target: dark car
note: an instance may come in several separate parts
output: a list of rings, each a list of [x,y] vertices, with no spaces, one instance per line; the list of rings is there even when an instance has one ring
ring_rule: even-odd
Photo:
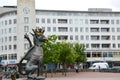
[[[111,69],[112,72],[120,72],[120,66],[113,66]]]

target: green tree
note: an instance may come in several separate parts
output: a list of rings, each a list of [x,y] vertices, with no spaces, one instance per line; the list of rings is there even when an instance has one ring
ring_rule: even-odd
[[[63,71],[66,77],[66,73],[67,63],[74,63],[76,59],[76,54],[74,50],[72,49],[71,44],[63,41],[62,43],[61,41],[59,48],[60,48],[60,52],[59,59],[60,62],[63,66]]]
[[[58,47],[56,42],[57,36],[53,35],[51,35],[51,37],[50,35],[45,43],[43,43],[43,52],[44,50],[43,63],[46,64],[54,64],[59,62],[58,59],[59,61],[58,57],[59,59],[59,47]],[[53,70],[50,71],[53,73]],[[51,73],[51,75],[52,75],[52,74]],[[47,75],[46,74],[46,76],[47,76]]]
[[[85,52],[85,48],[83,44],[75,43],[73,47],[77,54],[76,62],[78,66],[78,72],[79,70],[79,64],[86,61],[87,60],[84,50]]]
[[[47,41],[44,43],[43,44],[44,55],[43,62],[46,63],[57,63],[58,62],[58,58],[56,57],[59,57],[58,54],[59,53],[58,48],[56,44],[56,42],[57,36],[53,35],[49,36]]]

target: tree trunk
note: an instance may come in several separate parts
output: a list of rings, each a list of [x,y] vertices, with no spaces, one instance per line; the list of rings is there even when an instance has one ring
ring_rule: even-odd
[[[63,63],[63,66],[64,74],[66,77],[66,63]]]
[[[79,70],[80,65],[79,67],[80,62],[77,62],[78,72],[79,73],[80,68]]]

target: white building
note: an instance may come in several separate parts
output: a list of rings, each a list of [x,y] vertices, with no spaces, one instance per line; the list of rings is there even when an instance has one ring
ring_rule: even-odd
[[[29,5],[25,5],[21,7],[20,3],[25,0],[21,0],[23,1],[19,2],[19,6],[18,8],[11,6],[4,7],[0,7],[0,54],[2,57],[2,62],[0,62],[4,65],[9,64],[13,64],[18,63],[21,58],[28,49],[29,45],[29,44],[24,38],[24,34],[27,33],[31,32],[32,28],[40,27],[44,29],[45,31],[45,35],[47,36],[52,35],[54,34],[59,36],[58,41],[65,39],[69,42],[78,42],[85,45],[86,49],[86,55],[88,59],[87,60],[88,66],[91,62],[102,61],[106,61],[110,63],[119,63],[120,61],[120,12],[116,12],[111,9],[106,9],[96,8],[88,9],[88,11],[72,11],[52,10],[34,10],[34,4],[28,8],[27,8]],[[32,3],[28,2],[30,4],[34,3],[34,1],[35,0],[30,0],[33,1],[33,2]]]

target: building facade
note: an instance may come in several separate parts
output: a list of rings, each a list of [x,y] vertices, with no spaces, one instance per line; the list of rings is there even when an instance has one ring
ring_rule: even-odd
[[[85,49],[85,53],[87,57],[87,64],[89,67],[91,63],[96,62],[105,61],[109,63],[110,65],[117,64],[120,62],[120,12],[116,12],[111,9],[92,8],[87,11],[74,11],[54,10],[38,10],[30,9],[31,11],[25,6],[21,8],[20,6],[16,8],[17,7],[12,7],[8,6],[10,7],[2,7],[1,6],[0,11],[2,10],[2,12],[0,12],[0,55],[2,58],[2,62],[0,63],[4,65],[9,64],[13,64],[18,63],[22,56],[25,54],[29,47],[29,43],[24,39],[24,34],[31,32],[32,28],[34,28],[39,27],[45,30],[45,36],[53,35],[54,34],[58,36],[57,42],[58,41],[62,41],[60,40],[66,39],[66,41],[73,43],[77,42],[85,45],[86,51]],[[34,6],[35,5],[31,6],[34,7]]]

